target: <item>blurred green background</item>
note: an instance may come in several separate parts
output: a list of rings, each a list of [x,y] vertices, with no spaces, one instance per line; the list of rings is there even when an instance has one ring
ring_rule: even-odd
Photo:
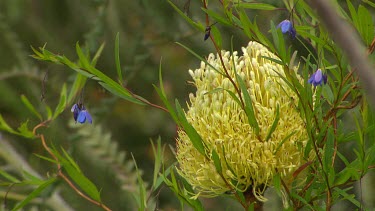
[[[121,0],[0,0],[0,113],[14,127],[18,127],[21,122],[28,120],[31,126],[39,123],[21,102],[20,95],[25,95],[41,112],[45,112],[45,104],[52,107],[56,106],[63,83],[72,84],[75,73],[66,67],[33,60],[30,56],[32,52],[30,46],[40,47],[46,44],[48,50],[64,55],[74,60],[77,41],[93,54],[104,41],[106,46],[97,64],[98,69],[115,78],[114,42],[116,33],[120,33],[120,57],[125,79],[124,83],[130,90],[156,104],[162,104],[151,84],[158,84],[158,69],[161,61],[165,88],[170,99],[178,98],[181,103],[188,99],[188,93],[195,90],[187,81],[191,80],[187,70],[198,68],[201,62],[175,43],[180,42],[194,50],[200,55],[205,56],[214,51],[211,41],[203,41],[204,34],[193,29],[180,17],[166,1],[150,0],[127,1]],[[93,116],[93,125],[75,125],[69,108],[45,130],[47,141],[57,146],[62,146],[69,151],[88,177],[100,188],[105,203],[114,210],[135,210],[134,201],[130,193],[138,188],[130,154],[134,155],[136,161],[143,174],[144,180],[151,181],[153,169],[153,156],[150,140],[155,140],[160,136],[163,144],[167,144],[166,151],[167,164],[175,161],[168,145],[175,147],[176,126],[168,114],[154,108],[135,105],[108,94],[101,86],[89,80],[85,88],[84,97],[85,106]],[[2,133],[2,140],[17,150],[17,154],[23,156],[27,164],[42,175],[53,174],[56,170],[53,165],[36,157],[34,154],[46,155],[39,141],[32,141]],[[249,13],[249,17],[257,17],[258,24],[264,33],[268,33],[270,19],[277,23],[290,15],[284,10],[263,12]],[[101,210],[79,197],[67,187],[59,185],[63,198],[73,210]],[[222,33],[225,49],[230,49],[230,38],[234,37],[234,49],[238,50],[249,41],[238,29],[218,26]],[[163,210],[180,210],[179,203],[166,186],[156,195],[157,207]],[[186,7],[187,0],[172,0],[175,4],[195,20],[203,22],[205,17],[199,1],[191,1],[188,11]],[[205,208],[209,210],[235,210],[240,208],[229,199],[220,198],[204,200]],[[1,167],[20,177],[22,166],[16,167],[10,164],[11,156],[5,157],[2,153]],[[25,187],[14,187],[11,192],[27,194],[33,189]],[[32,205],[28,209],[44,210],[48,207],[42,204]],[[47,72],[44,97],[41,102],[42,82]],[[122,152],[126,153],[124,162],[113,158]],[[281,7],[283,3],[279,1],[263,1]],[[10,198],[6,201],[11,208],[15,201]],[[277,202],[266,206],[275,206],[275,211],[280,208]],[[3,195],[8,187],[0,187]],[[4,198],[2,194],[1,204]]]

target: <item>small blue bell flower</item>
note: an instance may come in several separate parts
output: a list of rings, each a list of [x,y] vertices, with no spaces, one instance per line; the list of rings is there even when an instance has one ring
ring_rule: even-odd
[[[296,36],[296,31],[294,27],[293,26],[292,22],[288,20],[284,20],[278,24],[277,28],[281,28],[282,33],[284,34],[289,33],[292,37],[293,38],[297,37]]]
[[[73,112],[73,116],[75,121],[80,123],[82,124],[86,122],[86,119],[91,125],[92,123],[92,118],[88,111],[85,108],[81,103],[77,103],[79,104],[74,104],[71,109],[71,112]]]
[[[312,84],[316,87],[318,85],[322,85],[327,83],[327,75],[322,73],[321,69],[319,69],[309,78],[308,83]]]

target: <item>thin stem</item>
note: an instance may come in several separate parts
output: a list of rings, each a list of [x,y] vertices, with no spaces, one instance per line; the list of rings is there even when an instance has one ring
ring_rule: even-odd
[[[92,203],[102,208],[107,211],[111,211],[112,210],[105,205],[103,204],[102,203],[90,198],[90,197],[80,191],[66,175],[62,172],[61,167],[59,160],[48,146],[46,143],[45,138],[43,134],[37,134],[36,131],[38,128],[45,127],[48,120],[46,121],[41,123],[34,127],[33,132],[35,136],[39,137],[41,141],[44,148],[56,162],[57,168],[58,170],[57,175],[63,179],[75,192],[83,198]]]

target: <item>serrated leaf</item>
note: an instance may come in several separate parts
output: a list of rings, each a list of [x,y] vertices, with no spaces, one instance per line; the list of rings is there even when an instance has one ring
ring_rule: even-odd
[[[21,100],[28,109],[37,117],[38,117],[38,119],[42,121],[43,119],[41,115],[30,102],[25,95],[21,95]]]
[[[185,114],[180,105],[177,99],[176,99],[175,103],[176,105],[176,109],[178,118],[181,125],[188,136],[193,145],[202,155],[206,157],[205,149],[204,145],[203,140],[196,130],[194,128],[187,120]]]

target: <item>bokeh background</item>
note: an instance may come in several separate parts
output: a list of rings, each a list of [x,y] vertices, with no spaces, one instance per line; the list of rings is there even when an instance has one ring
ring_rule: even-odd
[[[114,42],[116,34],[120,34],[120,57],[126,85],[130,90],[156,104],[162,104],[151,84],[158,84],[158,69],[161,61],[165,88],[170,100],[177,98],[182,103],[188,99],[188,93],[195,90],[188,82],[190,78],[187,70],[198,68],[201,62],[174,42],[180,42],[188,46],[200,55],[205,56],[214,51],[211,41],[203,41],[204,34],[193,29],[175,11],[165,0],[58,0],[0,0],[0,113],[14,127],[18,127],[21,122],[28,120],[30,126],[38,123],[21,102],[20,95],[25,95],[41,112],[45,112],[45,104],[54,107],[59,99],[59,93],[64,83],[71,85],[74,79],[75,73],[66,67],[37,61],[30,57],[32,53],[30,46],[37,47],[45,45],[48,50],[64,55],[73,60],[76,58],[75,45],[77,41],[93,54],[101,44],[105,42],[105,48],[96,67],[114,79],[116,74],[114,51]],[[75,125],[69,108],[45,130],[48,141],[56,146],[63,146],[74,158],[88,177],[100,188],[105,203],[114,210],[135,210],[135,203],[130,193],[138,190],[134,166],[130,153],[132,153],[143,174],[143,179],[150,182],[153,174],[153,155],[150,141],[155,141],[159,136],[166,147],[167,164],[175,162],[170,147],[175,148],[176,126],[168,114],[154,108],[132,104],[109,94],[95,82],[88,80],[84,92],[84,104],[93,116],[93,125]],[[39,141],[28,140],[2,133],[1,138],[1,167],[19,178],[26,166],[15,166],[13,156],[21,156],[25,160],[18,165],[27,165],[44,177],[57,171],[53,165],[36,157],[35,154],[46,155]],[[289,17],[287,11],[281,10],[267,12],[251,11],[248,15],[256,19],[263,32],[268,34],[270,19],[276,23]],[[101,210],[87,202],[62,185],[58,185],[61,195],[70,207],[75,210]],[[234,38],[233,46],[237,51],[249,41],[238,29],[218,26],[222,33],[224,48],[229,49],[231,37]],[[154,200],[160,210],[181,210],[180,205],[176,198],[165,186],[160,191]],[[173,0],[175,4],[195,20],[203,22],[205,17],[199,1]],[[226,198],[203,200],[207,210],[240,210],[236,203]],[[12,191],[25,195],[31,191],[30,187],[13,187]],[[270,210],[280,210],[279,200],[265,205]],[[48,206],[41,203],[34,203],[29,209],[46,210]],[[282,1],[277,0],[263,1],[282,8]],[[7,187],[0,186],[1,198],[0,202],[4,203],[4,197]],[[369,207],[375,207],[371,196],[366,202]],[[10,196],[7,201],[9,207],[16,202]],[[8,157],[4,151],[10,152],[11,148],[15,150]],[[370,197],[372,189],[366,188]],[[114,158],[123,156],[124,160]],[[373,184],[371,178],[367,184]],[[40,100],[43,92],[44,99]]]

